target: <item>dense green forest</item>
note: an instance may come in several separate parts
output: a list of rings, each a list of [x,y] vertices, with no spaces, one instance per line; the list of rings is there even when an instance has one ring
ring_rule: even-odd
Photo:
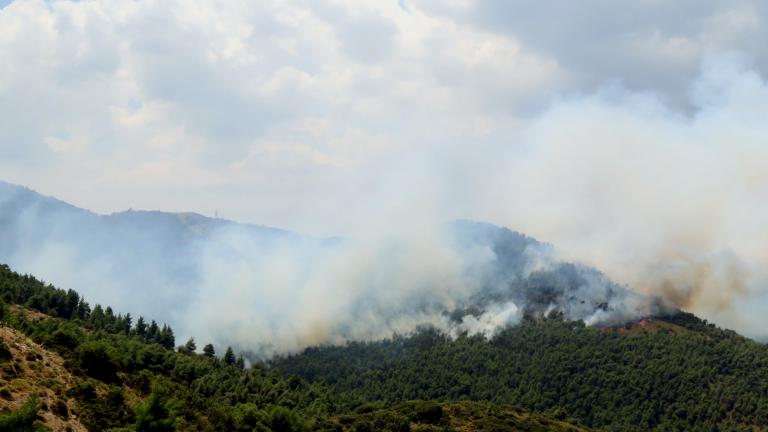
[[[235,356],[230,349],[219,359],[211,346],[206,346],[202,354],[195,354],[196,344],[192,339],[175,351],[172,329],[152,321],[148,324],[141,317],[134,324],[131,315],[116,314],[111,308],[95,305],[92,309],[76,292],[60,290],[45,284],[30,276],[17,274],[5,266],[0,266],[0,317],[5,325],[21,330],[35,341],[59,353],[65,358],[68,369],[85,378],[78,386],[62,390],[78,402],[80,420],[91,430],[119,430],[158,431],[187,430],[231,431],[276,430],[310,430],[321,425],[314,419],[325,418],[328,390],[311,385],[296,377],[284,378],[277,373],[257,366],[245,370],[243,359]],[[35,319],[25,312],[27,308],[51,315],[46,319]],[[132,394],[142,399],[133,409],[127,401]],[[10,304],[22,305],[26,308],[9,309]]]
[[[465,335],[453,339],[431,328],[377,342],[356,342],[338,347],[314,347],[297,354],[250,365],[230,349],[218,355],[210,344],[199,350],[193,339],[177,347],[171,327],[88,303],[73,290],[61,290],[0,265],[0,318],[5,326],[13,327],[64,358],[68,369],[81,378],[75,386],[58,390],[76,401],[78,418],[91,430],[152,431],[193,430],[217,431],[390,430],[577,430],[575,423],[606,430],[762,430],[768,423],[768,349],[764,345],[711,325],[685,312],[657,318],[654,328],[593,329],[553,314],[545,319],[528,319],[489,338]],[[21,410],[0,416],[0,430],[21,430],[18,425],[30,421],[34,400]],[[4,365],[5,374],[13,365]],[[15,428],[3,427],[9,421]]]
[[[322,382],[330,386],[339,398],[355,404],[364,401],[386,405],[409,399],[450,400],[484,400],[502,404],[510,403],[536,410],[562,409],[586,425],[614,430],[710,430],[737,429],[768,425],[768,350],[766,346],[706,323],[687,313],[664,317],[665,325],[652,332],[637,328],[630,332],[600,331],[554,317],[542,320],[526,320],[520,325],[508,328],[489,340],[481,336],[450,338],[433,330],[425,330],[413,336],[372,343],[352,343],[342,347],[309,348],[299,355],[273,360],[271,364],[285,373],[298,374],[310,382]]]
[[[130,431],[361,431],[455,430],[452,425],[478,424],[478,430],[507,430],[521,424],[528,430],[580,430],[566,421],[563,413],[531,414],[516,407],[444,405],[427,401],[409,401],[383,409],[353,400],[322,383],[311,383],[295,375],[285,375],[261,362],[246,368],[246,362],[229,348],[219,357],[210,343],[199,354],[194,339],[174,348],[175,343],[172,328],[155,322],[116,313],[109,307],[92,307],[74,291],[57,289],[30,276],[15,273],[8,266],[0,265],[0,320],[2,324],[19,330],[47,348],[63,355],[68,370],[83,378],[72,388],[60,388],[60,383],[53,383],[57,391],[77,401],[77,416],[89,430]],[[0,432],[45,430],[35,422],[38,407],[32,398],[18,411],[0,414]],[[3,341],[0,345],[0,366],[4,382],[12,378],[14,366],[9,357],[1,355],[9,350]],[[0,389],[0,397],[7,393]]]

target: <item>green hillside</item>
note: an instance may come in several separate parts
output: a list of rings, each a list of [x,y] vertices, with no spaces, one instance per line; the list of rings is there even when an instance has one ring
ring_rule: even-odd
[[[0,265],[0,317],[4,328],[14,329],[39,347],[41,362],[61,364],[60,378],[35,381],[53,393],[38,392],[42,401],[60,401],[66,412],[89,430],[192,431],[413,430],[457,431],[482,430],[579,430],[577,425],[606,430],[764,430],[768,422],[768,349],[764,345],[702,321],[689,313],[678,313],[616,328],[590,328],[554,315],[544,319],[529,319],[490,338],[464,335],[454,339],[426,327],[415,334],[376,342],[357,342],[338,347],[315,347],[298,354],[246,366],[248,362],[231,351],[215,353],[212,346],[199,347],[193,339],[177,347],[172,328],[88,303],[73,290],[63,291]],[[3,418],[18,418],[21,389],[34,389],[26,371],[40,368],[35,357],[15,358],[20,346],[3,336],[3,374],[0,383],[0,408],[17,411]],[[48,415],[52,406],[37,406]]]
[[[768,422],[768,349],[764,345],[706,323],[686,312],[660,319],[648,328],[595,329],[553,317],[542,320],[526,320],[520,325],[506,329],[490,340],[480,336],[452,339],[432,330],[425,330],[413,336],[372,343],[353,343],[343,347],[310,348],[298,355],[274,360],[271,364],[288,375],[298,374],[310,382],[321,382],[331,387],[334,394],[351,406],[367,402],[386,406],[410,399],[447,401],[460,400],[478,400],[501,404],[513,404],[537,411],[562,409],[585,425],[609,430],[764,430]]]
[[[0,350],[0,431],[46,430],[46,424],[55,430],[132,431],[379,431],[433,430],[448,431],[491,430],[581,430],[566,421],[560,412],[539,414],[509,406],[502,407],[488,404],[440,404],[413,401],[382,409],[366,404],[355,404],[329,386],[319,383],[310,383],[296,376],[284,376],[262,364],[246,368],[244,359],[229,350],[219,357],[210,345],[199,349],[193,339],[176,348],[172,328],[118,313],[107,307],[91,306],[74,291],[57,289],[30,276],[17,274],[4,265],[0,267],[0,313],[2,343]]]

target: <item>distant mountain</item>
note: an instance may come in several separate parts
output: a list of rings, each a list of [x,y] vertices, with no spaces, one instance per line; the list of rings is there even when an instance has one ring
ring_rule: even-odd
[[[242,224],[192,213],[171,213],[156,211],[123,211],[103,216],[20,186],[0,182],[0,261],[26,272],[35,272],[64,286],[76,286],[100,302],[112,302],[133,309],[139,308],[152,314],[166,313],[170,303],[181,309],[200,281],[199,254],[217,236],[224,236],[231,231],[264,249],[272,247],[275,243],[298,240],[313,241],[289,231],[257,225]],[[231,252],[223,244],[220,253]],[[156,303],[157,308],[145,307]]]
[[[768,347],[637,293],[587,266],[560,261],[551,246],[505,228],[471,221],[454,221],[442,228],[451,251],[418,248],[418,253],[447,253],[449,263],[460,258],[462,274],[448,273],[471,286],[456,293],[437,266],[423,273],[419,254],[401,254],[407,243],[391,243],[373,251],[365,266],[359,267],[359,249],[346,249],[354,240],[311,239],[290,232],[185,214],[131,211],[102,216],[16,186],[2,185],[0,196],[1,261],[7,260],[61,274],[93,285],[105,301],[63,290],[0,265],[0,321],[38,343],[30,351],[20,334],[5,331],[0,349],[0,407],[17,410],[0,414],[0,425],[35,422],[35,412],[56,411],[50,421],[65,421],[69,411],[90,430],[144,430],[152,422],[184,430],[241,430],[414,431],[579,429],[581,424],[602,430],[765,430],[768,418]],[[200,321],[200,330],[223,324],[223,334],[267,335],[274,349],[259,351],[259,343],[241,344],[235,352],[223,349],[228,342],[201,335],[199,344],[215,343],[200,354],[194,339],[174,351],[174,330],[150,321],[172,322],[180,317]],[[53,385],[39,405],[16,403],[42,383]],[[57,363],[43,382],[32,373],[45,360]],[[202,289],[209,294],[197,309],[184,309]],[[310,335],[330,336],[297,341],[303,322],[309,322]],[[419,282],[400,293],[389,284]],[[346,269],[352,265],[354,272],[324,273],[328,267]],[[334,290],[354,275],[350,291]],[[398,278],[402,270],[418,273],[416,278]],[[393,265],[405,260],[417,260],[416,266]],[[378,333],[360,332],[373,325],[381,326]],[[277,331],[263,333],[263,322]],[[56,351],[61,359],[41,350]]]
[[[249,234],[261,239],[273,239],[277,237],[292,237],[298,235],[285,230],[257,225],[237,223],[229,220],[208,217],[194,213],[172,213],[157,211],[139,211],[129,210],[105,215],[101,215],[77,207],[52,197],[43,195],[28,188],[0,181],[0,232],[6,238],[17,240],[30,229],[34,228],[40,239],[50,236],[59,240],[68,240],[71,234],[90,234],[95,233],[107,236],[116,236],[120,241],[134,239],[137,234],[140,240],[158,242],[164,241],[185,244],[210,235],[213,231],[227,226],[234,225],[247,229]],[[160,238],[155,236],[161,234]]]
[[[439,240],[417,238],[384,239],[382,245],[358,245],[354,239],[318,239],[275,228],[241,223],[194,214],[128,210],[103,216],[22,187],[0,182],[0,261],[20,271],[34,273],[65,287],[76,287],[95,302],[107,303],[151,317],[161,317],[185,334],[198,334],[263,355],[302,348],[310,343],[383,338],[395,332],[413,331],[421,324],[436,325],[452,333],[492,333],[527,316],[545,316],[554,313],[592,325],[608,325],[635,320],[668,310],[660,299],[648,299],[616,283],[591,267],[559,260],[553,247],[520,233],[487,223],[459,220],[437,227]],[[219,304],[239,314],[218,314],[211,304]],[[307,303],[302,311],[294,308],[305,298],[317,297],[316,304]],[[450,256],[437,265],[430,261],[429,255]],[[323,329],[318,340],[318,324]]]

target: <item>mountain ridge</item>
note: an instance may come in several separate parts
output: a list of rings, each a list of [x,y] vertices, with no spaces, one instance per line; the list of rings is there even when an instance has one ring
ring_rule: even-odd
[[[284,230],[211,218],[191,212],[123,211],[101,216],[25,188],[6,184],[0,191],[0,258],[21,271],[37,273],[64,286],[74,286],[99,303],[109,303],[150,316],[163,316],[184,335],[203,334],[225,343],[269,353],[300,349],[315,342],[381,338],[425,323],[438,324],[453,331],[488,332],[520,320],[525,314],[545,315],[556,309],[570,319],[580,319],[590,324],[601,325],[637,319],[667,308],[660,300],[646,298],[613,281],[593,267],[558,260],[553,246],[521,233],[489,223],[466,220],[444,222],[432,228],[434,233],[409,232],[407,236],[377,239],[378,244],[368,244],[352,238],[314,238]],[[231,296],[225,308],[242,303],[240,313],[221,325],[220,316],[209,316],[206,327],[198,324],[197,316],[210,314],[207,304],[221,296],[222,289]],[[313,319],[318,309],[309,303],[301,314],[291,310],[293,301],[315,297],[328,311]],[[300,325],[285,319],[290,313],[308,318]],[[321,293],[340,289],[341,293],[329,296]],[[247,337],[256,327],[261,337]],[[344,308],[345,314],[331,313],[336,308]],[[430,254],[441,260],[431,262]],[[248,325],[255,315],[259,321]],[[87,267],[87,272],[73,270]]]
[[[271,356],[253,355],[250,364],[244,357],[246,345],[232,351],[206,334],[199,337],[207,344],[201,355],[192,334],[184,345],[176,346],[174,330],[150,320],[172,320],[175,310],[165,308],[150,316],[137,309],[90,306],[77,291],[60,289],[0,266],[0,300],[16,306],[0,318],[45,348],[57,351],[83,383],[68,390],[79,419],[91,430],[146,430],[146,418],[166,425],[164,430],[303,430],[351,431],[460,430],[464,426],[504,431],[516,417],[508,407],[519,406],[553,422],[570,416],[588,427],[606,430],[764,430],[768,415],[768,347],[686,313],[665,308],[625,311],[641,299],[593,268],[555,260],[549,252],[552,246],[511,230],[484,223],[461,221],[451,224],[451,244],[460,255],[480,259],[470,273],[479,285],[450,310],[439,303],[405,303],[405,313],[433,311],[438,320],[378,339],[354,338],[358,319],[376,309],[364,310],[339,323],[352,331],[347,339],[305,344],[304,349],[273,351]],[[122,261],[149,265],[134,270],[156,277],[154,258],[169,256],[180,276],[190,278],[196,270],[173,246],[178,239],[191,238],[152,224],[157,213],[121,214],[130,219],[111,258],[132,258],[137,246],[147,261]],[[469,417],[429,425],[408,416],[402,406],[415,400]],[[227,260],[238,259],[249,266],[251,262],[239,255],[250,246],[251,237],[239,238],[243,231],[235,231],[235,243],[223,243],[213,250]],[[136,237],[136,228],[148,223],[167,238],[166,249],[145,249],[154,234]],[[174,305],[185,305],[190,292],[170,290],[159,294],[168,296]],[[85,274],[97,270],[97,254],[88,254],[77,271]],[[18,237],[32,250],[36,237]],[[177,227],[179,215],[161,215]],[[167,280],[160,278],[153,286],[167,289]],[[92,245],[112,236],[88,238]],[[120,267],[121,272],[107,274],[119,279],[128,269]],[[72,234],[49,227],[53,235]],[[301,319],[297,313],[285,317],[291,322]],[[487,417],[472,420],[477,411]]]

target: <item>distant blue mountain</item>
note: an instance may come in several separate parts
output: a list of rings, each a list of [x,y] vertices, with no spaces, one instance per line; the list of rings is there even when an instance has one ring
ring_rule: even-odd
[[[314,266],[323,265],[317,254],[345,244],[345,239],[315,239],[284,230],[208,217],[193,213],[169,213],[157,211],[126,211],[103,216],[20,186],[0,182],[0,261],[22,271],[34,273],[64,286],[71,285],[96,301],[118,305],[122,309],[137,310],[150,314],[182,313],[188,302],[202,283],[211,284],[210,276],[204,281],[203,269],[212,253],[223,271],[232,272],[275,250],[289,251],[297,262],[308,262],[305,272],[311,274]],[[610,280],[597,270],[583,265],[564,262],[557,259],[552,246],[511,230],[486,223],[461,220],[448,223],[446,230],[456,249],[466,260],[466,270],[476,283],[469,300],[463,299],[455,310],[446,311],[457,323],[469,316],[477,317],[496,306],[512,302],[529,315],[562,314],[571,319],[582,319],[589,323],[613,323],[637,318],[662,308],[661,303],[642,298],[632,291]]]

